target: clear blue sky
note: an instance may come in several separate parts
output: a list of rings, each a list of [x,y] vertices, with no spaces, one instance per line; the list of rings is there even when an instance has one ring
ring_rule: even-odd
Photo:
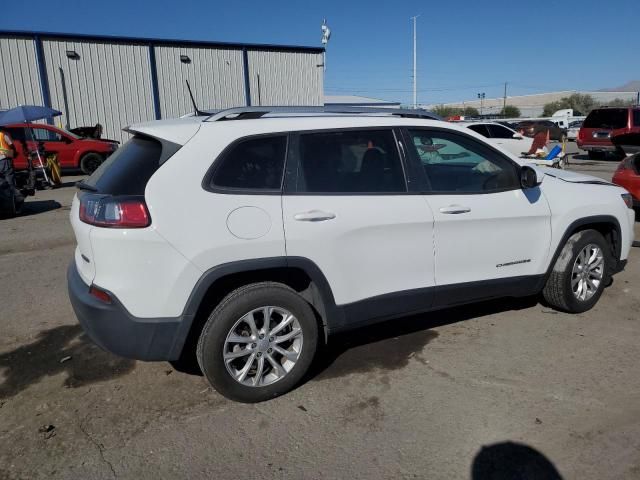
[[[597,89],[617,86],[640,78],[639,44],[640,0],[610,0],[516,1],[512,0],[382,1],[252,1],[129,0],[79,1],[28,0],[4,2],[0,16],[0,29],[10,29],[188,39],[305,45],[320,45],[320,21],[326,17],[333,34],[327,51],[326,94],[354,94],[410,102],[412,83],[412,38],[410,16],[418,14],[418,99],[424,103],[474,99],[477,92],[486,92],[487,97],[502,96],[503,82],[509,82],[509,95],[536,93],[550,90]]]

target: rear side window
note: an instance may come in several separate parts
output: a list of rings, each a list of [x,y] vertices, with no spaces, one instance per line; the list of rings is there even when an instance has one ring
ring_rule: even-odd
[[[135,136],[106,159],[100,166],[84,183],[97,189],[98,193],[114,195],[143,195],[147,182],[159,167],[163,158],[163,144],[156,140],[149,137]],[[175,147],[172,154],[180,147],[173,144],[168,144],[166,149],[170,150],[171,146]]]
[[[395,139],[392,130],[348,130],[306,134],[301,134],[299,138],[299,152],[300,168],[297,186],[298,192],[347,194],[358,193],[398,193],[407,192],[402,165],[396,146]]]
[[[219,188],[258,191],[280,191],[282,182],[287,146],[287,138],[284,134],[276,136],[264,136],[243,140],[231,146],[216,162],[208,188],[215,189]]]
[[[509,139],[513,138],[513,132],[506,128],[500,125],[495,124],[487,126],[491,134],[491,138]]]
[[[628,109],[609,108],[607,109],[598,109],[594,110],[588,115],[583,124],[583,128],[592,128],[615,129],[623,128],[627,127],[628,119]]]
[[[489,138],[491,137],[489,132],[486,126],[484,125],[472,125],[468,127],[468,128],[485,137]]]
[[[634,126],[639,127],[640,127],[640,109],[634,109],[633,112],[633,120]]]

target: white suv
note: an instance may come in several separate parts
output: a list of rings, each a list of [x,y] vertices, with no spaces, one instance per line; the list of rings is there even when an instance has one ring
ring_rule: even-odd
[[[597,179],[569,172],[526,166],[470,129],[432,119],[418,111],[339,113],[249,107],[177,120],[159,121],[128,127],[134,136],[83,183],[72,205],[71,220],[78,245],[68,272],[69,294],[77,316],[89,336],[102,347],[122,356],[146,360],[181,360],[195,354],[202,371],[218,392],[237,401],[254,402],[272,398],[293,388],[309,368],[317,348],[332,333],[396,317],[490,298],[542,294],[548,303],[561,310],[580,313],[594,306],[613,275],[624,267],[633,238],[634,213],[626,190]]]

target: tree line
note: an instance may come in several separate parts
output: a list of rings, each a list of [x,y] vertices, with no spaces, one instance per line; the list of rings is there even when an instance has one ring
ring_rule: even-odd
[[[549,117],[556,111],[564,109],[573,109],[576,116],[586,115],[592,110],[603,106],[622,107],[635,105],[635,100],[630,99],[628,100],[617,98],[607,102],[603,103],[596,101],[592,95],[586,94],[575,93],[558,100],[544,104],[542,116]],[[433,112],[442,117],[460,116],[471,117],[480,117],[478,109],[468,106],[463,108],[443,105],[439,105],[433,108]],[[505,118],[518,118],[522,115],[518,107],[512,105],[508,105],[498,113],[498,116]]]

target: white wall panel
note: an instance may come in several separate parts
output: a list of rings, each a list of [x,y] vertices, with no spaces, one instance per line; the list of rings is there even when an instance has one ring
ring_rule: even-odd
[[[155,48],[161,116],[165,118],[174,118],[193,111],[193,106],[184,80],[188,80],[199,108],[204,110],[246,105],[243,71],[242,49],[224,49],[204,47],[191,47],[157,46]],[[188,55],[190,63],[182,63],[179,55]]]
[[[266,51],[250,50],[248,54],[251,97],[252,105],[323,105],[323,79],[322,54],[314,53],[283,51]]]
[[[65,113],[60,68],[64,71],[69,110],[68,122],[72,128],[79,126],[91,126],[101,122],[104,128],[104,137],[124,141],[130,136],[121,129],[131,124],[155,119],[153,104],[148,46],[133,44],[46,39],[42,42],[50,90],[52,107]],[[66,50],[78,52],[78,59],[67,58]],[[56,119],[56,123],[66,124],[68,118],[64,115]]]
[[[42,105],[43,103],[36,57],[35,44],[33,38],[0,38],[0,109],[6,109],[29,104]]]

